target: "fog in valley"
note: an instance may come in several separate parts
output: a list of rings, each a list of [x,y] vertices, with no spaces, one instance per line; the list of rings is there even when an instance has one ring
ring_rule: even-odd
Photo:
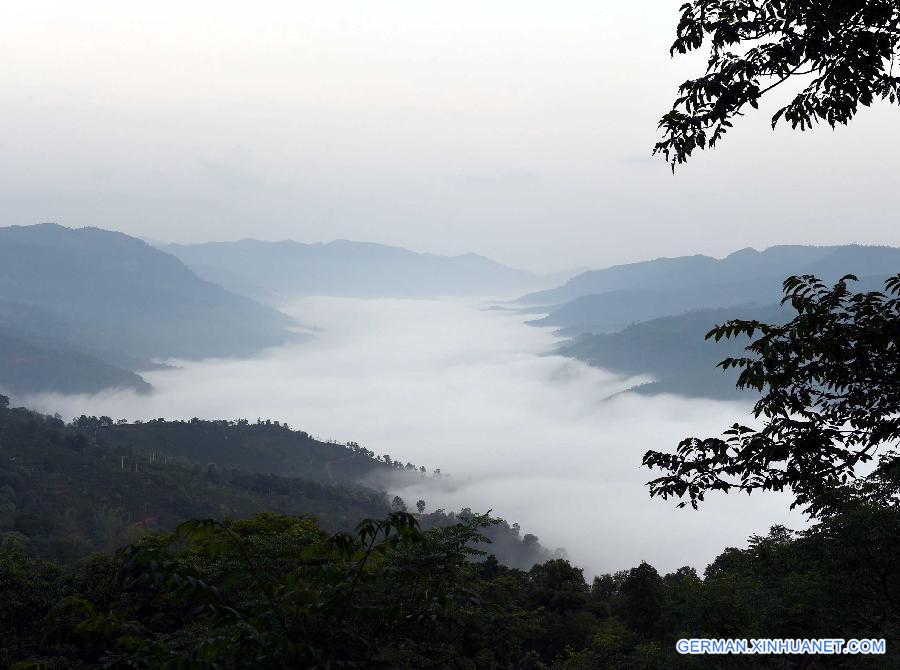
[[[620,393],[641,379],[620,377],[577,361],[551,354],[558,339],[551,330],[524,325],[529,315],[490,309],[481,301],[315,298],[299,299],[284,310],[310,326],[311,339],[248,359],[209,359],[141,373],[156,389],[149,397],[122,390],[91,395],[40,395],[16,398],[25,405],[69,419],[82,413],[134,419],[169,418],[272,418],[326,440],[355,441],[377,453],[443,471],[442,477],[384,483],[391,495],[398,494],[411,505],[423,497],[429,509],[471,507],[520,523],[524,532],[536,533],[547,548],[563,547],[571,559],[591,573],[627,568],[645,560],[666,571],[688,563],[702,568],[728,545],[743,546],[751,533],[764,533],[772,523],[784,522],[797,528],[803,521],[799,514],[788,517],[788,499],[777,495],[717,497],[698,512],[675,508],[673,501],[651,500],[644,485],[654,474],[639,465],[645,449],[669,449],[686,435],[713,436],[736,420],[747,421],[748,404]]]
[[[633,2],[271,0],[132,3],[37,1],[0,4],[0,202],[0,668],[406,668],[518,670],[710,670],[900,667],[900,243],[895,182],[900,166],[900,1],[660,0]]]

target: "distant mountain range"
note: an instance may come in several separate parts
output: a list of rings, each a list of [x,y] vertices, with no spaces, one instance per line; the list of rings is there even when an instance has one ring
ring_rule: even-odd
[[[778,287],[785,277],[794,274],[815,274],[830,281],[854,271],[863,275],[889,275],[896,271],[900,257],[900,249],[884,246],[845,245],[841,246],[774,246],[761,251],[749,248],[738,251],[722,259],[701,255],[657,259],[584,272],[555,288],[528,294],[518,299],[521,304],[559,306],[582,296],[625,290],[631,291],[676,292],[726,285],[740,286],[746,283],[756,283],[759,287],[774,281]]]
[[[853,290],[880,290],[885,278],[900,271],[900,248],[851,245],[828,247],[780,246],[760,251],[745,248],[720,260],[705,256],[666,258],[582,273],[556,288],[526,295],[516,301],[523,306],[546,305],[547,316],[528,322],[533,325],[556,327],[560,334],[574,338],[560,346],[561,353],[611,370],[629,374],[649,374],[658,381],[636,390],[646,393],[667,392],[717,398],[736,396],[733,384],[737,376],[723,373],[714,366],[722,359],[742,352],[744,344],[703,342],[703,336],[715,325],[733,318],[774,319],[785,314],[776,304],[782,296],[782,281],[790,275],[813,274],[830,283],[849,273],[860,277]]]
[[[547,280],[527,271],[511,268],[476,254],[445,256],[413,252],[402,248],[371,243],[340,240],[327,243],[305,244],[293,241],[270,242],[249,239],[233,242],[214,242],[190,245],[164,244],[160,249],[177,257],[200,276],[236,292],[270,303],[277,303],[294,297],[316,295],[372,298],[377,297],[420,298],[447,296],[502,296],[546,284]]]
[[[244,355],[298,338],[289,328],[294,322],[279,311],[201,279],[176,258],[127,235],[95,228],[69,229],[52,223],[32,226],[0,228],[0,342],[0,390],[18,394],[37,391],[92,392],[111,385],[147,390],[147,383],[131,370],[150,366],[154,359]]]
[[[0,228],[0,391],[14,395],[45,391],[94,392],[107,387],[127,387],[147,392],[149,385],[134,371],[152,367],[158,359],[251,355],[263,348],[301,339],[293,320],[273,307],[292,298],[311,295],[417,298],[447,296],[501,296],[533,288],[548,280],[474,254],[449,257],[408,251],[397,247],[341,240],[324,244],[248,241],[187,245],[151,243],[120,233],[94,228],[71,229],[54,224]]]
[[[415,253],[401,248],[341,240],[324,244],[255,241],[153,246],[134,237],[95,228],[69,229],[53,223],[0,229],[0,391],[15,395],[45,391],[95,392],[112,386],[147,391],[150,387],[134,370],[147,369],[160,359],[247,355],[300,338],[291,319],[273,307],[295,297],[311,295],[416,298],[447,296],[501,296],[548,280],[471,253],[454,257]],[[719,360],[740,350],[734,343],[714,345],[701,339],[714,324],[744,314],[778,315],[782,280],[792,274],[814,274],[831,283],[848,272],[861,277],[856,289],[879,289],[885,277],[900,271],[900,248],[850,245],[829,247],[779,246],[760,251],[745,249],[720,259],[700,255],[661,259],[583,272],[555,288],[525,295],[514,303],[522,312],[542,310],[547,315],[528,323],[552,327],[572,339],[561,345],[560,352],[624,374],[649,374],[658,381],[638,389],[645,393],[673,392],[712,397],[732,397],[731,379],[714,368]]]

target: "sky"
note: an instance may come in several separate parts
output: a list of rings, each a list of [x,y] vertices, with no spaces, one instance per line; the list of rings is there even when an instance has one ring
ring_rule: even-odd
[[[522,316],[490,310],[460,301],[368,300],[323,297],[298,300],[287,311],[320,327],[312,341],[274,349],[252,359],[176,362],[177,368],[143,372],[156,391],[147,397],[128,391],[107,391],[95,396],[45,395],[14,400],[44,412],[60,412],[66,420],[83,413],[121,418],[273,418],[324,439],[357,442],[376,453],[444,472],[439,480],[376,482],[412,505],[421,498],[433,509],[489,511],[537,535],[550,551],[560,547],[590,575],[633,567],[644,559],[665,572],[690,564],[701,570],[727,546],[743,546],[751,534],[765,534],[773,523],[802,528],[803,516],[789,513],[789,498],[783,494],[710,495],[700,510],[676,509],[673,501],[650,500],[645,482],[655,474],[639,465],[646,449],[669,451],[685,436],[712,437],[736,421],[752,422],[747,404],[666,396],[650,397],[618,393],[642,379],[625,379],[575,360],[549,354],[557,340],[549,330],[525,326]]]
[[[192,242],[250,237],[315,242],[343,238],[380,242],[435,253],[479,252],[511,265],[547,272],[698,252],[721,256],[742,247],[792,243],[900,243],[893,184],[900,167],[899,108],[883,105],[863,110],[851,127],[798,133],[768,128],[777,100],[746,116],[715,151],[699,155],[673,177],[663,160],[650,157],[658,119],[670,106],[677,83],[700,70],[702,59],[668,56],[681,0],[616,3],[591,0],[369,0],[127,3],[95,0],[53,2],[34,0],[0,4],[0,226],[51,221],[74,227],[95,225],[163,241]]]

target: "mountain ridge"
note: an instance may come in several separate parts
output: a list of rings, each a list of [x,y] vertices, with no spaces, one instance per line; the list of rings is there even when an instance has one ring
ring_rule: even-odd
[[[900,270],[900,249],[886,246],[846,245],[826,247],[777,246],[759,252],[748,247],[719,260],[704,256],[691,256],[642,262],[583,274],[554,289],[522,296],[516,304],[530,306],[542,301],[561,301],[546,308],[544,317],[530,321],[530,325],[558,327],[569,333],[616,331],[633,322],[680,314],[690,310],[771,303],[780,296],[784,279],[789,275],[814,274],[829,283],[848,273],[856,273],[861,281],[856,288],[877,291],[884,277]],[[576,295],[569,300],[562,299],[570,295]]]
[[[78,359],[78,368],[89,378],[108,378],[115,367],[134,388],[144,388],[145,382],[138,377],[128,377],[134,369],[150,367],[157,359],[244,355],[299,339],[290,329],[296,322],[277,310],[202,279],[177,258],[124,233],[92,227],[70,228],[48,222],[31,226],[0,227],[0,330],[10,342],[16,341],[17,357],[6,354],[0,373],[0,386],[11,392],[58,390],[53,384],[40,390],[21,383],[30,363],[37,378],[51,380],[55,378],[48,360]],[[49,344],[38,352],[24,344]],[[84,383],[82,391],[95,391],[94,382]],[[62,385],[71,392],[72,383]]]
[[[694,287],[719,281],[735,272],[758,272],[783,279],[790,274],[801,274],[806,267],[833,270],[820,262],[847,249],[888,250],[900,257],[900,249],[884,245],[777,245],[758,250],[752,247],[746,247],[720,258],[700,254],[674,257],[664,257],[587,271],[573,277],[567,282],[557,287],[520,296],[515,302],[527,304],[560,305],[581,296],[619,289],[658,289],[656,282],[665,280],[669,287]]]
[[[733,319],[753,319],[769,323],[783,323],[790,319],[790,310],[776,303],[762,306],[747,305],[734,307],[695,310],[678,315],[661,317],[632,324],[617,332],[581,334],[560,345],[556,353],[623,375],[650,375],[653,380],[628,389],[647,396],[669,393],[692,397],[726,400],[748,398],[748,393],[735,388],[739,371],[718,369],[718,363],[727,357],[740,357],[750,340],[744,336],[717,341],[705,340],[705,335],[715,326]]]
[[[450,256],[412,251],[401,247],[342,239],[326,242],[304,243],[293,240],[269,241],[246,238],[238,241],[191,244],[165,244],[161,249],[178,257],[200,275],[236,292],[256,289],[256,297],[269,296],[269,302],[313,295],[372,298],[380,297],[415,298],[451,296],[509,294],[520,288],[540,284],[539,276],[526,270],[509,267],[485,256],[471,252]]]

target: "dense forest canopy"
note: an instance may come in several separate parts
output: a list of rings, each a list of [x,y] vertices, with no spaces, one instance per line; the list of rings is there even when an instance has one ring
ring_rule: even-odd
[[[0,394],[0,541],[8,541],[35,555],[72,563],[95,551],[111,551],[153,530],[169,530],[185,519],[243,517],[264,511],[315,517],[322,527],[332,531],[352,528],[359,518],[407,510],[407,503],[398,497],[389,502],[383,485],[418,481],[431,475],[425,467],[379,455],[356,443],[324,442],[280,422],[268,420],[157,420],[132,422],[105,417],[79,416],[67,425],[59,418],[9,406],[9,399]],[[526,568],[552,556],[532,533],[520,533],[520,525],[499,521],[485,531],[494,543],[494,554],[506,564]],[[427,501],[419,500],[417,518],[424,529],[456,524],[456,512],[428,508]]]
[[[363,520],[353,532],[329,534],[309,519],[266,514],[243,520],[187,522],[172,533],[147,536],[113,556],[97,554],[71,568],[29,558],[13,544],[0,547],[0,619],[6,631],[0,663],[31,659],[19,667],[82,668],[281,668],[285,667],[490,668],[623,669],[805,667],[864,668],[897,667],[896,657],[837,656],[816,667],[809,656],[689,657],[678,655],[673,642],[684,637],[800,637],[887,638],[890,645],[898,640],[897,586],[900,520],[896,511],[859,510],[831,518],[801,535],[777,526],[766,537],[753,537],[746,549],[726,549],[701,575],[688,566],[663,576],[648,564],[590,579],[563,559],[553,559],[527,570],[505,567],[492,557],[484,532],[497,522],[485,516],[463,514],[456,524],[423,531],[408,512],[395,512],[379,520]]]

